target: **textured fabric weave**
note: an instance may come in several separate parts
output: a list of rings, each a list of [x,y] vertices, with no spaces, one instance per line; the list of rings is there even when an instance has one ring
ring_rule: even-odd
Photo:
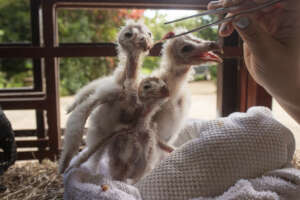
[[[273,118],[269,109],[261,107],[254,107],[246,113],[235,113],[227,117],[205,122],[198,126],[193,125],[193,133],[197,133],[199,137],[184,145],[174,152],[147,176],[136,185],[139,189],[144,200],[182,200],[199,197],[212,197],[220,195],[240,179],[249,179],[259,177],[268,171],[282,168],[291,162],[295,148],[294,138],[291,132]]]
[[[295,142],[292,133],[273,118],[269,109],[262,107],[250,108],[247,113],[234,113],[228,117],[210,121],[200,121],[194,120],[189,123],[183,133],[194,139],[183,145],[174,152],[148,175],[133,187],[116,181],[112,181],[100,175],[93,174],[84,168],[71,169],[64,177],[65,200],[156,200],[275,200],[297,200],[300,195],[300,173],[297,169],[280,169],[289,165],[295,151]],[[101,184],[109,185],[109,191],[101,191]]]
[[[290,168],[285,169],[281,169],[272,171],[267,173],[262,177],[254,179],[246,180],[240,180],[226,192],[222,195],[214,198],[196,198],[192,200],[300,200],[300,171],[296,169]]]
[[[138,190],[134,187],[130,185],[125,184],[118,181],[113,181],[102,176],[98,174],[94,174],[85,167],[75,168],[67,172],[64,176],[64,189],[65,187],[64,198],[66,200],[142,200]],[[102,186],[107,186],[107,191],[103,191]]]

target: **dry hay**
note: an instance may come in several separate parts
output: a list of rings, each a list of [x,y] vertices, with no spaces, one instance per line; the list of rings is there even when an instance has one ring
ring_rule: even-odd
[[[7,187],[7,189],[4,193],[0,193],[0,199],[3,200],[63,200],[63,190],[62,177],[58,174],[57,169],[57,164],[52,162],[48,160],[44,160],[42,163],[34,162],[28,162],[18,163],[11,167],[0,179],[0,183]]]
[[[16,164],[7,171],[4,176],[0,177],[0,183],[5,185],[8,189],[4,193],[0,193],[0,199],[3,200],[63,200],[63,189],[62,178],[57,172],[57,163],[54,163],[48,160],[44,160],[41,164],[37,162],[28,162],[21,164]],[[295,156],[293,160],[293,164],[296,168],[300,169],[300,150],[296,151]]]

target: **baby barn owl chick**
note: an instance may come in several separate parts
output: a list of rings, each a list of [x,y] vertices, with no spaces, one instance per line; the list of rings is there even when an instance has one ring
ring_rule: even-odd
[[[141,23],[129,21],[126,26],[122,28],[118,35],[119,51],[119,55],[120,63],[113,75],[96,80],[82,89],[75,98],[75,102],[71,106],[69,110],[70,111],[74,110],[67,121],[63,150],[60,160],[59,168],[59,172],[63,173],[72,158],[78,151],[82,137],[84,128],[82,125],[83,124],[80,120],[87,118],[94,107],[88,102],[82,106],[79,110],[74,109],[86,101],[89,97],[93,98],[98,97],[105,98],[109,98],[109,90],[112,89],[112,90],[122,92],[122,87],[128,88],[128,93],[132,93],[132,90],[137,87],[137,82],[139,78],[139,70],[143,56],[148,52],[152,44],[151,34],[147,27]],[[123,113],[124,109],[130,112],[130,108],[134,110],[133,106],[122,109],[123,104],[116,104],[106,104],[96,108],[91,118],[91,124],[87,133],[87,144],[88,146],[93,144],[108,136],[112,132],[110,128],[117,126],[120,113]],[[126,112],[124,112],[124,119],[129,118]],[[98,95],[95,95],[95,90],[97,90]],[[136,105],[134,101],[132,105]]]
[[[154,122],[156,122],[158,127],[158,135],[162,140],[171,144],[175,141],[180,131],[183,127],[190,107],[190,96],[186,88],[190,71],[191,71],[193,65],[197,65],[208,62],[222,62],[221,58],[212,52],[212,50],[216,50],[220,48],[217,42],[208,41],[197,38],[190,34],[180,37],[167,40],[163,47],[163,51],[162,58],[159,70],[153,73],[158,77],[165,81],[170,91],[170,99],[163,105],[161,110],[156,113],[154,117]]]
[[[156,132],[157,132],[154,124],[152,124],[152,116],[159,110],[161,105],[166,102],[169,95],[169,91],[165,83],[161,79],[155,78],[146,78],[140,83],[138,91],[138,97],[140,102],[137,108],[136,121],[127,128],[116,131],[107,138],[91,148],[88,148],[80,153],[72,162],[71,167],[77,167],[84,162],[95,152],[103,153],[104,148],[108,147],[108,151],[110,175],[114,180],[127,181],[127,179],[131,179],[135,183],[148,172],[152,169],[159,159],[159,153],[162,151],[170,153],[174,149],[158,139]]]
[[[170,149],[173,149],[158,140],[156,127],[150,122],[153,116],[166,101],[169,95],[169,91],[165,83],[161,79],[153,78],[148,78],[141,82],[138,92],[138,96],[141,103],[140,113],[136,116],[137,122],[128,130],[122,132],[114,138],[113,142],[109,146],[108,153],[110,161],[109,163],[111,175],[113,179],[123,181],[130,179],[135,183],[154,167],[158,160],[161,151],[166,149],[161,146],[162,145]]]
[[[123,28],[119,32],[117,37],[118,45],[118,55],[120,62],[113,75],[106,77],[97,79],[93,81],[79,90],[75,97],[74,102],[68,107],[67,112],[68,113],[72,112],[78,104],[82,102],[90,95],[94,93],[96,88],[101,86],[102,83],[108,81],[116,82],[121,85],[124,84],[125,78],[134,83],[139,80],[139,73],[140,66],[144,57],[149,51],[153,44],[152,38],[152,34],[148,28],[141,22],[135,22],[131,20],[128,20]],[[128,68],[128,70],[125,69]]]

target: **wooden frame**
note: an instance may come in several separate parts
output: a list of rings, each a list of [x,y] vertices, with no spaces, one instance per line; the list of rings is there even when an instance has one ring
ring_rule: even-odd
[[[242,42],[241,40],[235,31],[231,36],[223,39],[225,55],[223,64],[218,67],[217,94],[217,106],[218,116],[224,117],[234,112],[246,112],[249,107],[256,106],[265,106],[271,108],[272,106],[272,98],[266,91],[266,90],[256,83],[251,76],[247,70],[243,58]],[[227,49],[231,49],[232,47],[231,52],[235,52],[228,55]]]
[[[36,111],[37,125],[37,130],[26,130],[16,131],[16,137],[38,136],[35,140],[17,141],[18,147],[37,147],[39,151],[18,152],[18,159],[24,160],[31,159],[37,159],[41,160],[45,158],[56,160],[61,149],[60,107],[59,104],[59,68],[58,61],[59,57],[86,57],[109,56],[116,56],[115,44],[111,43],[98,43],[86,44],[80,43],[64,44],[58,43],[58,38],[56,16],[57,9],[62,8],[93,8],[97,7],[114,8],[143,8],[166,9],[205,9],[207,4],[211,0],[132,0],[128,1],[122,0],[31,0],[31,12],[32,44],[0,44],[0,58],[32,58],[34,66],[34,87],[31,89],[0,89],[0,104],[5,109],[33,109]],[[270,106],[269,101],[269,96],[251,80],[241,61],[242,55],[242,49],[237,35],[233,35],[232,37],[224,39],[224,56],[225,61],[218,71],[218,110],[221,117],[235,111],[245,111],[250,105],[265,105]],[[161,49],[161,44],[157,44],[151,51],[150,55],[158,57]],[[42,12],[42,22],[39,16]],[[45,79],[45,85],[43,85],[43,79]],[[42,24],[42,31],[40,25]]]

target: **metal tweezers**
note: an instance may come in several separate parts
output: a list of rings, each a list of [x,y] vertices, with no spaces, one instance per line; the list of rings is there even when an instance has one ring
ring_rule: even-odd
[[[258,5],[258,6],[246,9],[230,17],[227,17],[222,19],[203,26],[190,30],[189,31],[168,37],[168,39],[177,37],[181,36],[194,32],[210,27],[210,26],[222,24],[222,23],[227,22],[229,22],[235,20],[233,19],[240,15],[249,13],[253,12],[266,8],[282,1],[283,0],[271,0],[263,4]],[[181,21],[192,18],[208,15],[217,14],[225,14],[231,12],[237,11],[238,7],[239,6],[232,6],[234,7],[219,8],[212,10],[211,10],[197,14],[191,16],[185,17],[178,19],[166,22],[163,24],[170,24],[176,22]]]

